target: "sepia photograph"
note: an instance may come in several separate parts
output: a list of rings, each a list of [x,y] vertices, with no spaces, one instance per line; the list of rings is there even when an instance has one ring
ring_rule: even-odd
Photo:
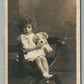
[[[4,83],[7,84],[80,84],[80,0],[4,0]]]

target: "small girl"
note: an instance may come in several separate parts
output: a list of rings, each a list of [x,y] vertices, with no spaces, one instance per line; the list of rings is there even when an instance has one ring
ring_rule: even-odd
[[[21,50],[22,50],[24,54],[25,52],[24,56],[24,59],[28,61],[33,61],[31,62],[35,61],[38,67],[42,73],[43,77],[48,78],[50,78],[54,75],[50,75],[49,72],[49,68],[47,60],[45,56],[47,55],[45,53],[43,49],[42,51],[41,45],[36,45],[33,40],[33,39],[35,35],[33,32],[34,28],[34,25],[33,25],[31,20],[23,19],[20,23],[19,28],[20,26],[21,33],[20,37],[19,35],[17,39],[20,46],[21,46]]]

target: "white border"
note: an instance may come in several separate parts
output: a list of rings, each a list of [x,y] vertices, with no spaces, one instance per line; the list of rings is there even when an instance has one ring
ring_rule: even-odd
[[[8,0],[4,0],[4,76],[5,80],[4,78],[4,84],[8,84]]]
[[[77,0],[76,5],[77,5],[76,8],[76,84],[80,84],[80,0]]]

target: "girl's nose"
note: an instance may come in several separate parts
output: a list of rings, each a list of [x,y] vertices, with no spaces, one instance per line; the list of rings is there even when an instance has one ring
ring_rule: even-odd
[[[26,27],[25,30],[28,30],[28,27]]]

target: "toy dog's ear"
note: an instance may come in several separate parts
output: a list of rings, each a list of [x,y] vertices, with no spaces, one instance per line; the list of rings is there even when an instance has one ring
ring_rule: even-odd
[[[48,34],[46,32],[42,32],[42,34],[47,40],[48,38]]]
[[[38,42],[39,38],[36,34],[33,38],[33,40],[36,44]]]

